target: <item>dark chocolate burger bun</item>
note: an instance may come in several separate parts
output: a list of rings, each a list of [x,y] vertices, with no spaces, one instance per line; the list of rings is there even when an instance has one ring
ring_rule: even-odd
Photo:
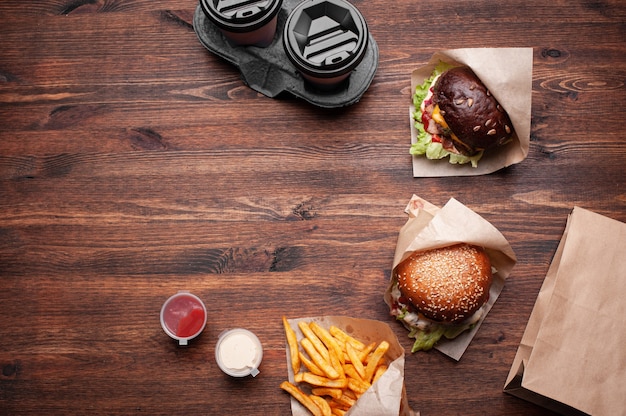
[[[461,143],[456,143],[458,150],[467,155],[471,155],[483,150],[504,144],[510,140],[513,130],[512,124],[507,113],[474,72],[468,66],[460,66],[446,71],[439,77],[434,87],[433,102],[438,105],[442,115],[448,126]]]
[[[470,317],[483,306],[489,297],[489,291],[492,281],[492,272],[490,260],[483,248],[473,245],[463,243],[425,251],[416,252],[399,264],[394,270],[394,274],[397,279],[399,289],[403,296],[407,298],[416,309],[426,317],[436,322],[453,324],[458,323]]]

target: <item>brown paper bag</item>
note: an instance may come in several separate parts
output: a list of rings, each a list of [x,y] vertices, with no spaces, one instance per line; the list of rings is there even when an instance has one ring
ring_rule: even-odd
[[[439,61],[455,65],[465,65],[470,67],[509,114],[515,133],[512,141],[502,148],[485,152],[475,169],[469,164],[460,165],[450,164],[447,157],[440,160],[430,160],[423,156],[413,156],[413,177],[466,176],[487,174],[524,160],[528,153],[530,140],[533,48],[467,48],[460,49],[445,50],[434,54],[428,64],[414,70],[411,77],[411,91],[414,92],[416,86],[422,84],[430,75]],[[414,107],[410,106],[411,144],[416,142],[417,133],[412,115]]]
[[[487,314],[499,296],[504,286],[504,282],[510,273],[516,262],[515,254],[504,236],[490,223],[473,211],[454,199],[450,199],[443,208],[439,208],[418,196],[414,194],[405,210],[410,217],[399,232],[392,269],[415,251],[441,247],[463,242],[484,247],[491,261],[492,265],[496,270],[490,292],[489,299],[485,307],[485,312],[476,325],[471,329],[451,340],[442,338],[433,348],[458,361],[466,350]],[[383,297],[387,305],[391,305],[391,289],[395,282],[392,278]]]
[[[565,415],[580,415],[584,414],[613,416],[626,414],[626,300],[626,224],[608,218],[576,206],[569,216],[565,230],[538,296],[504,387],[504,391]]]
[[[404,384],[404,362],[405,358],[404,351],[390,327],[385,323],[373,320],[352,318],[343,316],[325,316],[308,318],[288,319],[289,323],[296,333],[298,342],[304,337],[298,326],[298,321],[316,322],[325,329],[329,329],[333,325],[343,330],[350,335],[359,340],[366,343],[386,341],[390,344],[386,357],[391,361],[387,370],[357,401],[346,415],[375,416],[420,416],[409,407]],[[310,416],[308,410],[295,399],[291,398],[292,416]],[[294,375],[290,360],[289,347],[287,346],[287,364],[289,381],[294,383]]]

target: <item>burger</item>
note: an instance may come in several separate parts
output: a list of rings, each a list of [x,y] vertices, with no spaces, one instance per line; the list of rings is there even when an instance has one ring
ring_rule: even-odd
[[[452,67],[440,62],[431,75],[422,85],[417,86],[413,96],[413,120],[417,133],[417,142],[411,145],[410,154],[415,155],[424,155],[430,159],[442,159],[449,156],[449,163],[460,164],[470,163],[475,167],[485,151],[501,146],[512,140],[513,127],[508,114],[473,71],[467,66]]]
[[[493,277],[490,260],[483,247],[462,243],[445,247],[415,252],[395,267],[392,274],[390,313],[409,330],[409,337],[416,338],[411,352],[430,349],[443,337],[452,339],[476,325],[484,313]]]

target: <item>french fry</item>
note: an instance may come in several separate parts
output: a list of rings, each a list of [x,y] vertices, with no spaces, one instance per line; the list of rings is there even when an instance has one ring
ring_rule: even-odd
[[[282,319],[290,354],[290,359],[293,372],[295,374],[299,372],[301,366],[300,357],[297,339],[295,332],[291,327],[288,322],[284,315]]]
[[[289,393],[315,416],[343,416],[386,370],[388,362],[384,358],[389,348],[389,343],[383,340],[379,344],[373,343],[365,344],[349,335],[338,327],[332,326],[327,330],[316,322],[299,321],[298,326],[304,336],[298,343],[295,332],[288,323],[287,319],[282,317],[289,348],[289,356],[294,374],[294,384],[287,382],[281,383],[281,388]]]
[[[336,370],[339,375],[339,378],[345,378],[345,375],[341,361],[341,360],[333,349],[329,350],[329,360],[332,367]],[[339,354],[343,356],[343,352]]]
[[[332,408],[331,406],[331,415],[334,416],[343,416],[347,413],[346,411],[335,407],[336,408]]]
[[[372,384],[374,384],[382,375],[388,368],[388,366],[386,365],[379,365],[376,369],[372,380]]]
[[[355,348],[360,351],[365,348],[365,344],[357,340],[346,333],[342,330],[335,326],[330,326],[329,331],[334,337],[338,339],[345,344],[349,342]]]
[[[344,394],[338,399],[333,399],[333,402],[339,405],[339,407],[344,409],[347,410],[351,407],[356,403],[356,399],[350,397],[345,394]]]
[[[360,376],[352,364],[345,364],[343,367],[346,377],[351,378],[358,379],[362,380]]]
[[[314,332],[325,345],[329,351],[329,352],[333,351],[340,360],[342,364],[346,363],[340,346],[336,339],[325,329],[315,322],[311,322],[310,325],[311,330]]]
[[[343,392],[344,396],[348,397],[354,400],[357,400],[358,398],[356,394],[351,390],[347,389],[348,390],[343,390]]]
[[[358,379],[350,378],[348,380],[348,388],[354,392],[357,396],[357,397],[363,394],[371,385],[367,382]]]
[[[339,398],[343,395],[343,390],[339,388],[320,387],[316,387],[311,390],[312,395],[313,394],[321,397],[323,396],[327,396],[333,398]]]
[[[327,361],[329,360],[328,349],[324,345],[322,341],[317,337],[308,324],[301,320],[298,324],[299,327],[306,339],[308,339],[315,348],[320,355]]]
[[[346,388],[348,384],[348,379],[345,378],[341,379],[335,379],[335,380],[324,377],[318,376],[311,373],[306,372],[304,373],[299,373],[300,377],[299,376],[300,381],[295,380],[299,382],[304,382],[309,384],[313,386],[323,387],[338,388]]]
[[[310,372],[320,376],[325,376],[325,373],[314,363],[306,356],[301,352],[299,352],[300,361]]]
[[[367,361],[372,350],[376,347],[376,343],[374,342],[365,346],[363,350],[359,352],[359,357],[361,361],[365,364]]]
[[[339,414],[340,415],[344,414],[348,411],[349,411],[352,406],[348,404],[340,402],[335,400],[331,400],[329,403],[331,410],[332,414],[335,415]]]
[[[301,340],[301,345],[305,351],[309,356],[315,365],[321,369],[329,378],[334,379],[339,379],[339,373],[335,369],[327,360],[322,357],[308,337]]]
[[[365,368],[358,353],[350,343],[346,343],[346,352],[348,357],[349,357],[352,364],[359,375],[361,379],[365,379]]]
[[[380,343],[373,352],[371,356],[369,357],[367,365],[365,369],[365,375],[366,373],[365,381],[370,382],[372,379],[377,366],[378,366],[379,362],[383,357],[389,348],[390,346],[388,342],[383,340]]]
[[[285,390],[293,397],[309,410],[314,416],[324,416],[322,412],[318,406],[308,395],[303,392],[296,386],[287,381],[283,381],[280,385],[281,389]]]
[[[309,397],[318,407],[322,413],[323,416],[332,416],[332,412],[329,404],[324,398],[311,394]]]

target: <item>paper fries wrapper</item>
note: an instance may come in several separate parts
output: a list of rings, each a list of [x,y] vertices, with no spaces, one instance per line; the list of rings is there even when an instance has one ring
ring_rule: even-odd
[[[390,362],[388,369],[357,401],[347,415],[372,416],[420,416],[409,408],[404,387],[404,351],[390,327],[385,323],[379,321],[338,316],[327,316],[292,319],[287,320],[296,333],[299,342],[304,337],[298,326],[298,321],[316,322],[325,329],[329,329],[333,325],[341,329],[353,337],[367,344],[373,342],[379,343],[384,340],[390,344],[386,357]],[[310,416],[308,410],[292,397],[291,406],[293,416]],[[287,364],[289,375],[289,381],[295,384],[289,353],[289,347],[287,344]]]
[[[418,196],[414,195],[404,211],[410,216],[400,231],[394,256],[393,269],[414,252],[443,247],[459,243],[466,243],[484,247],[496,271],[490,291],[489,299],[485,307],[485,312],[477,324],[471,329],[462,333],[457,337],[451,340],[442,338],[433,348],[458,361],[466,350],[478,329],[503,289],[505,280],[509,275],[516,262],[516,256],[504,236],[491,224],[476,213],[454,199],[450,199],[443,207],[439,208]],[[391,303],[391,290],[395,282],[393,276],[384,296],[385,301],[390,307]]]
[[[456,66],[465,65],[471,68],[508,113],[513,124],[515,133],[512,141],[501,148],[487,150],[474,169],[470,164],[459,165],[449,164],[449,157],[439,160],[430,160],[423,156],[413,156],[413,177],[467,176],[487,174],[523,161],[528,153],[530,140],[533,48],[467,48],[461,49],[445,50],[434,54],[428,64],[413,71],[411,78],[411,101],[416,86],[422,84],[431,74],[438,62],[442,61]],[[411,104],[410,115],[411,143],[416,143],[417,133],[412,115],[415,109]]]
[[[565,415],[624,415],[626,411],[626,396],[623,391],[626,380],[626,303],[623,298],[626,293],[626,224],[614,220],[581,208],[575,207],[569,216],[564,233],[543,283],[504,387],[504,391]]]

